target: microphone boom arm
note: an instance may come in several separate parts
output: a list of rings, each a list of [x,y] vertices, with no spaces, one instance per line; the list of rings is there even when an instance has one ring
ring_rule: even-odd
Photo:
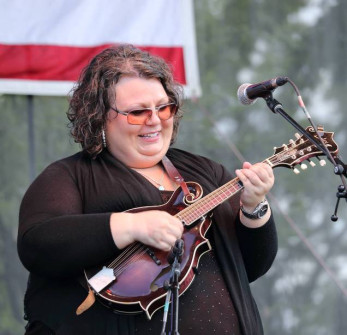
[[[323,144],[318,141],[299,124],[285,112],[282,105],[275,99],[274,99],[271,90],[269,93],[263,97],[267,105],[272,112],[276,114],[277,113],[281,115],[285,119],[301,133],[324,153],[328,159],[334,166],[335,174],[342,174],[347,177],[346,165],[342,163],[339,158],[339,164],[332,158],[330,153]]]
[[[283,110],[283,106],[272,96],[272,91],[269,91],[267,95],[266,93],[263,97],[267,105],[272,112],[280,114],[284,118],[292,125],[318,148],[325,154],[329,161],[333,164],[334,168],[334,173],[340,176],[342,183],[343,184],[338,186],[338,191],[336,195],[337,196],[337,200],[334,212],[330,219],[334,222],[338,220],[337,213],[338,208],[339,204],[341,198],[345,198],[347,202],[347,188],[346,181],[343,177],[347,178],[347,165],[343,163],[339,157],[334,158],[324,144],[315,126],[313,126],[321,142],[318,141],[300,125],[293,119]]]

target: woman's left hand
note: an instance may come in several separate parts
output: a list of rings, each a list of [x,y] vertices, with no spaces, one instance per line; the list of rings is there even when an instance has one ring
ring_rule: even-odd
[[[243,168],[235,171],[236,174],[239,178],[243,184],[244,188],[241,195],[241,202],[243,206],[246,210],[251,212],[260,202],[264,200],[265,196],[270,190],[274,183],[274,176],[272,168],[268,165],[264,163],[260,163],[252,164],[248,162],[243,162]]]

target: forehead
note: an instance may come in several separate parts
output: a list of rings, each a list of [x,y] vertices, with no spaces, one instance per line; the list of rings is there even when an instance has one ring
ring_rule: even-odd
[[[117,102],[124,100],[133,100],[154,99],[167,96],[164,88],[159,80],[151,78],[151,79],[135,77],[126,76],[121,78],[115,86],[115,95]]]

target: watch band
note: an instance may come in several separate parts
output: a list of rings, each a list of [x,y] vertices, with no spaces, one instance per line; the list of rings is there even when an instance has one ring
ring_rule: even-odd
[[[269,207],[268,201],[265,199],[257,205],[253,211],[254,212],[247,212],[241,205],[240,209],[243,214],[246,218],[253,219],[259,219],[264,216],[267,212]]]

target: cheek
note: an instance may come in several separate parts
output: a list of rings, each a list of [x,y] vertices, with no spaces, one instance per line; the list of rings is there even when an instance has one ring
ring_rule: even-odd
[[[108,121],[106,125],[106,135],[108,143],[108,144],[112,146],[117,145],[117,144],[122,137],[124,137],[124,128],[114,119],[115,120]]]
[[[107,123],[106,128],[106,134],[108,145],[114,148],[121,149],[125,146],[127,147],[136,140],[138,134],[139,128],[138,126],[130,125],[127,123],[126,119],[124,120],[118,118],[112,120]]]
[[[166,140],[170,142],[172,138],[173,134],[174,124],[171,120],[171,122],[169,122],[163,127],[166,134]]]
[[[168,119],[170,120],[162,121],[162,128],[166,130],[167,131],[172,131],[173,129],[173,123],[174,125],[173,119]]]
[[[128,125],[127,121],[120,117],[115,117],[117,118],[110,119],[108,120],[106,125],[106,129],[110,135],[116,136],[121,133],[125,134],[129,131],[131,130]]]

